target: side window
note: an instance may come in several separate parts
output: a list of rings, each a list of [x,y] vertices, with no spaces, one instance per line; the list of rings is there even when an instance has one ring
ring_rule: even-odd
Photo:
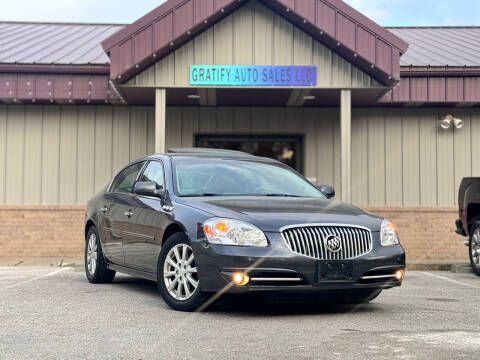
[[[140,182],[156,182],[159,186],[164,187],[164,172],[163,168],[162,163],[161,163],[157,161],[151,161],[147,166],[144,172],[140,178],[139,179]]]
[[[140,162],[128,167],[118,174],[113,183],[110,190],[111,192],[126,193],[131,193],[133,189],[133,186],[138,175],[144,164],[144,162]]]

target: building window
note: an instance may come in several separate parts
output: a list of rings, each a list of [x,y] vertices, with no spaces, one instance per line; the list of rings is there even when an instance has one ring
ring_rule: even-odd
[[[216,148],[221,149],[242,151],[248,153],[258,156],[273,158],[286,164],[300,172],[303,172],[303,136],[301,135],[208,135],[196,135],[195,140],[195,146],[205,148]]]

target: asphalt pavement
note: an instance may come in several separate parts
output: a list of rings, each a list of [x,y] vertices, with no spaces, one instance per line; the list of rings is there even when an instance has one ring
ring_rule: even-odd
[[[81,269],[64,267],[16,267],[0,267],[0,359],[264,359],[480,359],[480,278],[472,274],[443,272],[408,272],[402,287],[385,291],[375,300],[369,304],[357,306],[311,304],[306,305],[297,299],[283,300],[274,299],[266,300],[250,296],[224,297],[203,313],[183,313],[170,310],[158,294],[154,283],[122,275],[118,276],[113,284],[95,285],[88,283]]]

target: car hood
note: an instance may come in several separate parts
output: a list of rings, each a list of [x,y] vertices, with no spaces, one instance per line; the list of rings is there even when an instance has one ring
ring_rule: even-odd
[[[280,228],[291,225],[302,224],[317,224],[321,223],[336,224],[344,224],[364,226],[374,231],[379,231],[382,218],[364,211],[352,205],[334,200],[315,198],[268,197],[213,197],[191,198],[184,197],[177,200],[184,204],[209,213],[215,216],[236,219],[252,223],[264,231],[271,232],[278,232]]]

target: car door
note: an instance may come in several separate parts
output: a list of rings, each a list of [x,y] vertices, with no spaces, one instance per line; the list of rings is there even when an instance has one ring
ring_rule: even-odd
[[[129,220],[128,227],[123,239],[125,259],[125,265],[136,269],[153,273],[157,271],[156,264],[160,252],[163,230],[170,221],[168,212],[164,211],[162,207],[162,203],[159,198],[139,195],[133,195],[130,210],[132,214]],[[158,186],[165,187],[164,168],[163,163],[159,160],[152,160],[147,165],[137,181],[144,182],[156,182]]]
[[[109,189],[105,195],[100,210],[104,215],[102,226],[104,236],[103,249],[108,260],[113,263],[124,266],[125,262],[123,244],[124,232],[129,219],[128,212],[131,206],[133,186],[145,162],[138,162],[124,169],[116,176]]]

